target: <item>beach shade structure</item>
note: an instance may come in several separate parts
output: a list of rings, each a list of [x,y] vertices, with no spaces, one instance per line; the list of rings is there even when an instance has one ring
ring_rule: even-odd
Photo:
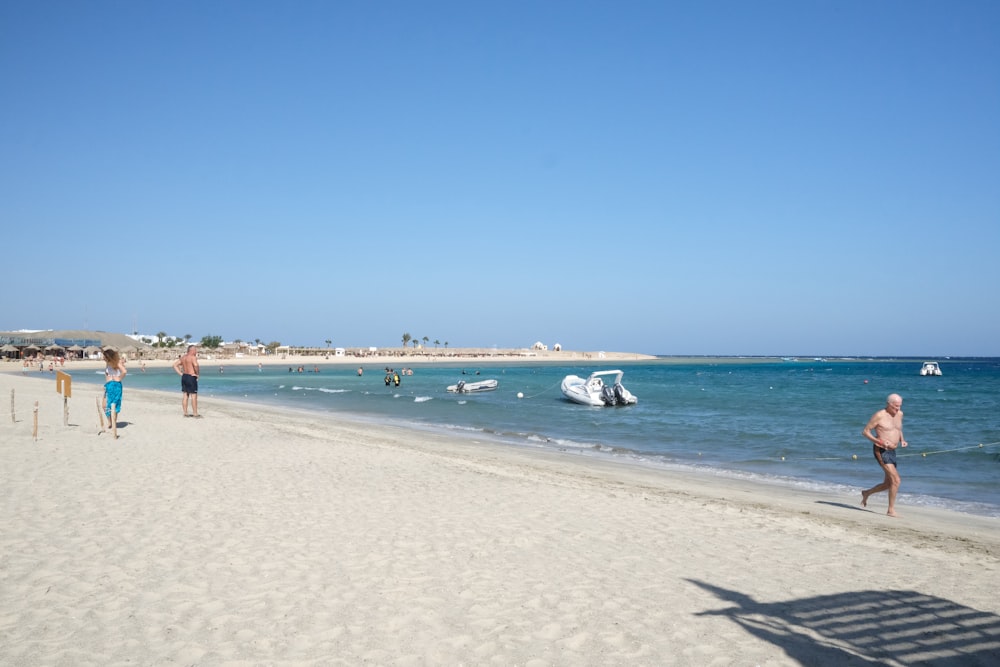
[[[0,349],[0,353],[4,356],[9,356],[19,352],[18,348],[14,346],[9,344],[4,344]]]
[[[78,358],[83,356],[84,348],[81,346],[75,344],[65,349],[67,352],[71,353],[74,357]]]
[[[87,346],[83,351],[85,356],[90,356],[96,354],[101,354],[101,348],[94,346]]]
[[[47,352],[53,352],[64,351],[64,349],[61,345],[53,344],[46,347],[45,350]]]
[[[39,347],[33,344],[32,344],[23,348],[22,352],[36,352],[41,351]]]

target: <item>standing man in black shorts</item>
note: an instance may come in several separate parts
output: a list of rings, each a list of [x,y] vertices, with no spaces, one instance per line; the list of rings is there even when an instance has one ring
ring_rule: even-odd
[[[198,378],[200,374],[200,369],[197,356],[197,346],[189,345],[186,354],[178,359],[173,365],[174,370],[181,376],[181,387],[183,394],[182,402],[184,417],[199,417],[197,396],[198,388]],[[193,408],[193,414],[189,416],[188,411],[189,397]]]
[[[887,398],[886,407],[876,412],[863,429],[862,434],[873,443],[873,454],[885,474],[883,482],[869,489],[862,491],[862,506],[866,508],[868,499],[872,494],[888,490],[888,515],[896,518],[895,505],[896,498],[901,481],[897,468],[896,451],[897,447],[906,447],[908,444],[903,436],[902,426],[903,414],[901,409],[902,399],[899,394],[890,394]]]

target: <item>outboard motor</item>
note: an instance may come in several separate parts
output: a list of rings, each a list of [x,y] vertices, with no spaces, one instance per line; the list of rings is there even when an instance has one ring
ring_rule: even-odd
[[[601,399],[607,406],[611,406],[615,405],[617,401],[616,397],[615,392],[610,386],[604,385],[601,391]]]
[[[637,402],[636,397],[630,392],[620,383],[616,383],[614,387],[614,391],[618,405],[631,405]]]
[[[456,389],[456,393],[460,393],[464,392],[465,382],[466,381],[462,380],[457,383]]]

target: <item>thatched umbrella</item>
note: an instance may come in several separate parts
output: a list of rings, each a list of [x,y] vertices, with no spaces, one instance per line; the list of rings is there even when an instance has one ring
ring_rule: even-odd
[[[100,354],[102,350],[96,346],[87,346],[83,351],[85,356],[89,357],[93,354]]]
[[[17,353],[19,349],[14,346],[9,344],[4,344],[0,349],[0,353],[2,353],[5,355],[12,353]]]

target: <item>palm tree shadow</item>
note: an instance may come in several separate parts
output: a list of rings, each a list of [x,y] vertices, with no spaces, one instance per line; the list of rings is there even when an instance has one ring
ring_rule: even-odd
[[[966,607],[941,598],[910,591],[891,590],[887,591],[871,590],[812,597],[775,603],[761,603],[744,594],[700,581],[688,579],[692,583],[734,606],[700,613],[728,617],[747,632],[779,647],[801,664],[870,665],[874,664],[923,665],[931,667],[964,667],[1000,664],[1000,616]]]

